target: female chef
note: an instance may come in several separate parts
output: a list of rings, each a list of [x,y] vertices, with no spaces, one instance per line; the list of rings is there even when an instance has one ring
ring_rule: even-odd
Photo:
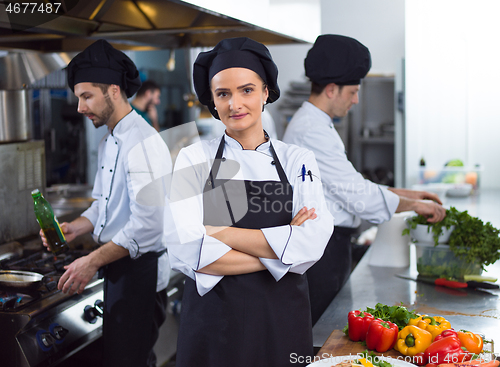
[[[178,367],[302,366],[312,357],[312,331],[307,282],[304,272],[320,258],[333,230],[333,218],[326,208],[316,161],[311,151],[268,138],[262,127],[261,114],[265,104],[278,100],[277,69],[266,46],[247,38],[233,38],[221,41],[214,49],[199,54],[193,67],[194,85],[199,101],[208,107],[214,117],[221,120],[226,128],[224,136],[208,141],[202,141],[182,149],[176,160],[171,192],[171,205],[181,244],[168,246],[171,266],[187,275],[182,306],[176,363]]]

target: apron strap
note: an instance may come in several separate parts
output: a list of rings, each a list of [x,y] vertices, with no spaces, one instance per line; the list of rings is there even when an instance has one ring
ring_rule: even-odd
[[[276,167],[278,174],[280,178],[281,182],[286,183],[284,182],[289,183],[285,173],[279,160],[277,155],[271,142],[270,143],[270,150],[274,160],[274,163]]]
[[[220,166],[222,158],[225,142],[224,135],[223,135],[220,142],[215,158],[215,159],[210,171],[209,176],[205,184],[204,192],[208,191],[214,188],[215,188],[215,179],[217,176]]]

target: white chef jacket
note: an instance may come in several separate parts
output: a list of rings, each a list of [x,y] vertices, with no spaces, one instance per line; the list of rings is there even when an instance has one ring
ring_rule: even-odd
[[[174,227],[172,223],[164,223],[165,213],[169,211],[165,180],[170,178],[172,164],[168,148],[156,130],[134,111],[127,115],[110,131],[101,140],[98,150],[98,169],[95,180],[92,195],[95,200],[90,207],[82,215],[90,220],[94,227],[93,235],[96,242],[103,244],[111,241],[129,251],[131,258],[136,258],[148,252],[160,252],[166,250],[166,239],[163,229],[165,224],[168,233]],[[158,260],[157,292],[165,288],[168,284],[170,271],[167,254],[165,252]]]
[[[330,211],[335,218],[335,226],[355,228],[359,225],[362,219],[378,224],[391,218],[399,204],[399,196],[388,190],[386,186],[376,184],[364,178],[353,166],[347,158],[344,145],[329,115],[306,100],[292,118],[284,134],[283,141],[287,143],[294,144],[312,150],[315,155],[321,173],[327,205]]]
[[[219,145],[221,137],[194,144],[181,150],[176,160],[172,182],[171,207],[181,245],[168,245],[168,251],[172,268],[180,271],[196,281],[198,293],[203,296],[214,287],[223,277],[201,273],[196,271],[216,261],[232,248],[207,234],[203,222],[203,190]],[[262,229],[263,234],[279,259],[259,259],[278,282],[288,271],[302,274],[320,258],[333,231],[333,218],[326,207],[318,168],[313,153],[303,148],[286,144],[277,140],[272,140],[273,146],[293,191],[292,215],[294,216],[303,206],[316,209],[317,219],[308,220],[300,226],[286,225]],[[224,158],[216,178],[223,179],[262,181],[280,181],[272,155],[269,141],[258,146],[256,150],[244,150],[240,143],[225,134]],[[303,166],[312,176],[301,174]],[[239,203],[246,203],[247,198],[243,197]],[[236,202],[230,201],[232,206]]]

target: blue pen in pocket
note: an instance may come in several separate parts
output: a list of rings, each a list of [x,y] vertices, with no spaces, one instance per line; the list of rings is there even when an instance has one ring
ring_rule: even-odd
[[[306,170],[305,165],[306,164],[303,164],[302,169],[302,181],[305,181]]]

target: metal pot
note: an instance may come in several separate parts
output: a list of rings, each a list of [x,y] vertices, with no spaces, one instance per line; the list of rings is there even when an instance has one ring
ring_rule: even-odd
[[[34,289],[38,287],[41,283],[44,277],[43,275],[38,273],[25,271],[5,270],[0,270],[0,287],[12,288],[19,289]]]
[[[32,136],[31,115],[29,105],[29,101],[28,90],[25,89],[21,90],[0,90],[0,142],[12,142],[29,140]]]

